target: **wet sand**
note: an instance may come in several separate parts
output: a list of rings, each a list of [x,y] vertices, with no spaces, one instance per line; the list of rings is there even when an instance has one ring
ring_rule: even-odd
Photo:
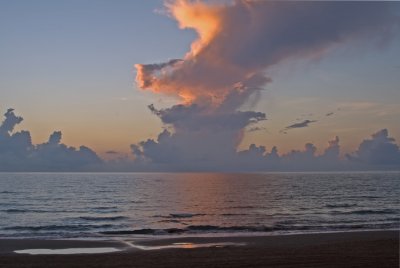
[[[369,232],[355,232],[320,234],[292,235],[277,236],[197,237],[185,237],[153,240],[127,239],[123,242],[115,241],[32,240],[13,239],[9,240],[0,240],[0,267],[134,267],[188,267],[192,268],[201,267],[227,267],[231,268],[246,267],[393,267],[399,267],[399,231],[373,231]],[[39,255],[17,254],[13,252],[16,250],[33,249],[65,249],[68,248],[114,248],[122,250],[114,253],[61,255]],[[174,245],[183,248],[169,248]],[[197,247],[206,244],[207,247]],[[224,245],[219,243],[231,243]]]

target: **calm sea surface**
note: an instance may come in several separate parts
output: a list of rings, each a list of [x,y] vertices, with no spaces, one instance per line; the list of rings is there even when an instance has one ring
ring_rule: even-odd
[[[380,229],[399,229],[400,221],[400,173],[300,173],[234,174],[193,173],[187,174],[159,173],[0,173],[0,237],[91,237],[119,235],[162,235],[171,234],[178,235],[263,232],[272,233],[293,233]]]

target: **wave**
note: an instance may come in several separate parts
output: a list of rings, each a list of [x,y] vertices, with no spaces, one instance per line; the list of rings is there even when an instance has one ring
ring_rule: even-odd
[[[223,227],[208,225],[192,225],[185,228],[178,228],[156,229],[148,228],[133,230],[108,231],[101,232],[101,234],[108,234],[106,235],[114,234],[112,235],[121,234],[150,234],[154,235],[173,234],[177,234],[201,232],[227,232],[250,231],[255,230],[261,231],[265,231],[265,228],[260,228],[240,226]]]
[[[168,216],[174,218],[190,218],[198,216],[204,216],[207,214],[195,213],[172,213]]]
[[[395,209],[385,209],[375,210],[366,209],[362,210],[344,211],[333,211],[330,213],[334,214],[353,215],[366,215],[379,214],[377,215],[384,214],[398,214],[399,212],[399,210]]]
[[[185,224],[179,220],[175,219],[169,219],[157,221],[159,223],[176,223]]]
[[[116,206],[99,206],[97,207],[88,208],[91,209],[89,210],[97,213],[113,213],[120,212],[120,209]]]
[[[88,221],[114,221],[128,219],[127,217],[123,216],[117,216],[101,217],[85,216],[81,216],[80,219]]]
[[[0,212],[13,213],[64,213],[77,212],[81,212],[81,211],[63,210],[50,210],[32,209],[17,209],[11,208],[13,209],[8,209],[0,210]]]
[[[45,213],[50,211],[43,210],[39,210],[23,209],[5,209],[7,210],[2,210],[3,212],[10,213]]]
[[[330,208],[345,208],[354,207],[358,205],[356,204],[351,204],[345,203],[343,204],[326,204],[325,207]]]
[[[146,202],[145,201],[137,200],[132,200],[134,201],[130,201],[130,203],[138,204],[142,204]]]
[[[334,231],[357,230],[370,230],[374,229],[378,230],[385,229],[398,228],[397,224],[387,223],[381,224],[360,224],[346,225],[348,224],[330,226],[322,225],[317,226],[313,225],[301,225],[291,226],[278,224],[271,227],[267,226],[224,226],[202,225],[192,225],[185,228],[178,228],[156,229],[148,228],[133,230],[116,230],[100,232],[100,234],[109,235],[158,235],[185,234],[208,233],[237,233],[278,232],[286,231],[286,232],[309,231]]]
[[[259,208],[255,206],[250,206],[250,205],[248,206],[237,206],[225,207],[228,209],[250,209]]]
[[[105,210],[114,209],[118,209],[118,207],[116,206],[99,206],[97,207],[93,207],[90,209],[97,210]]]
[[[2,228],[2,230],[13,231],[30,231],[34,232],[43,231],[88,231],[94,229],[102,229],[114,227],[116,227],[110,224],[105,224],[101,225],[55,225],[33,226],[14,226]]]
[[[247,216],[251,214],[243,213],[223,213],[219,215],[224,216]]]
[[[349,196],[348,199],[358,199],[362,200],[369,199],[381,199],[382,197],[382,196],[366,195],[362,195],[358,196]]]
[[[152,216],[158,218],[174,219],[187,218],[191,218],[199,216],[204,216],[208,214],[198,213],[172,213],[168,215],[158,215]]]

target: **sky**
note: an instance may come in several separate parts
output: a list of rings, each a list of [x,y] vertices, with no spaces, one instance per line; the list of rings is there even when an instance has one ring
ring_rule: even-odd
[[[304,150],[304,144],[309,143],[316,147],[314,154],[323,155],[329,141],[340,139],[340,159],[350,155],[361,157],[360,144],[374,134],[392,145],[400,140],[399,108],[400,98],[400,65],[399,2],[368,7],[369,3],[337,4],[297,3],[295,7],[263,2],[225,1],[190,2],[186,1],[55,1],[21,1],[0,1],[0,110],[5,112],[12,107],[14,115],[23,117],[23,121],[16,123],[14,133],[28,129],[32,145],[49,143],[49,136],[55,131],[62,131],[62,143],[77,148],[83,145],[104,159],[118,159],[125,156],[146,164],[157,163],[156,169],[179,170],[183,162],[192,169],[225,169],[236,161],[235,151],[250,150],[249,145],[264,146],[269,153],[275,145],[280,155],[289,154],[293,150]],[[224,159],[219,165],[199,164],[199,158]],[[74,149],[74,155],[81,157],[81,149]],[[326,20],[317,14],[327,13]],[[176,159],[172,164],[165,159]],[[94,163],[101,161],[96,155]]]

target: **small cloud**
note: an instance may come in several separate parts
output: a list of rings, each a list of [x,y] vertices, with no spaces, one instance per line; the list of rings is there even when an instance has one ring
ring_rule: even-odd
[[[5,117],[5,119],[0,126],[0,134],[7,136],[9,136],[13,130],[15,126],[23,121],[23,118],[19,116],[16,116],[14,112],[14,109],[10,108],[11,109],[8,109],[4,115]]]
[[[285,126],[285,130],[287,130],[297,128],[301,128],[308,127],[310,123],[318,122],[315,120],[306,120],[302,121],[303,122],[293,124],[286,127]]]
[[[107,154],[113,154],[111,155],[119,154],[119,152],[111,150],[104,152]]]
[[[264,127],[253,127],[249,129],[248,128],[247,132],[251,132],[262,131],[266,131],[266,128]]]

